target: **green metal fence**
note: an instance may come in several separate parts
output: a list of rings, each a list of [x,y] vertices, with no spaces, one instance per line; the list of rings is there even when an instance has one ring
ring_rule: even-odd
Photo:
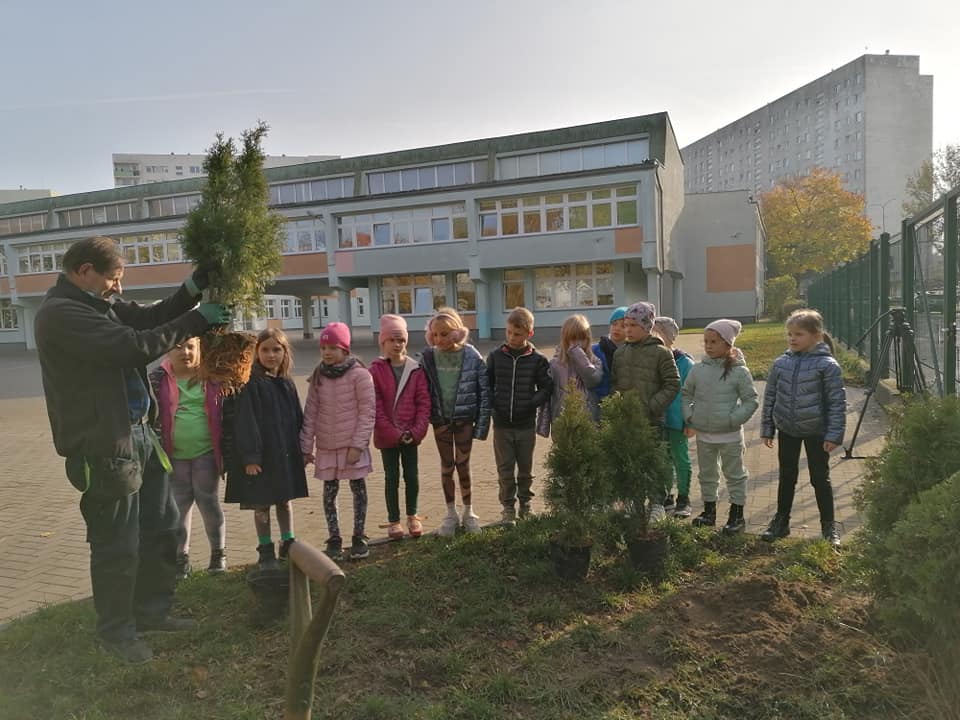
[[[958,203],[960,188],[955,188],[921,212],[902,221],[899,235],[882,234],[863,256],[838,267],[815,280],[808,289],[808,303],[822,312],[829,332],[869,361],[871,369],[878,369],[881,377],[887,377],[892,368],[902,389],[913,391],[922,386],[938,394],[957,394],[958,364],[956,341],[957,332],[958,256],[960,233],[958,226]],[[896,308],[904,308],[902,316]]]

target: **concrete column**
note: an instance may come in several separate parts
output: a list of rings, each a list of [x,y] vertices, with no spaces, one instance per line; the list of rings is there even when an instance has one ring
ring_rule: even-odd
[[[40,300],[28,299],[20,298],[19,305],[18,320],[21,324],[26,350],[36,350],[37,348],[34,333],[34,323],[36,312],[39,308]]]
[[[478,280],[474,279],[474,285],[476,294],[477,322],[477,332],[480,339],[490,339],[491,335],[491,318],[492,312],[489,285],[485,280]]]
[[[303,339],[313,339],[313,313],[312,296],[301,296],[300,299],[301,304],[303,328]]]
[[[350,288],[334,288],[336,295],[336,310],[337,316],[336,320],[351,326],[352,324],[352,313],[350,292]]]
[[[672,275],[672,301],[674,317],[679,327],[683,327],[683,317],[684,313],[683,306],[683,280],[682,276],[676,275]]]
[[[656,305],[658,313],[660,312],[662,303],[662,286],[660,273],[655,269],[648,269],[646,273],[647,277],[647,301]]]

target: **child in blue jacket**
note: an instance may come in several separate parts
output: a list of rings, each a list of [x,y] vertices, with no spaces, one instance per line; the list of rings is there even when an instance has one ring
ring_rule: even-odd
[[[689,497],[692,469],[689,451],[688,439],[684,432],[684,421],[681,396],[679,392],[666,410],[665,419],[665,429],[670,455],[674,469],[678,493],[675,504],[672,492],[668,493],[664,503],[664,508],[668,513],[672,508],[675,518],[688,518],[691,514],[691,507]],[[694,363],[693,358],[685,352],[673,346],[679,334],[679,327],[673,318],[661,316],[655,318],[653,333],[662,340],[665,347],[671,350],[680,374],[681,389]]]

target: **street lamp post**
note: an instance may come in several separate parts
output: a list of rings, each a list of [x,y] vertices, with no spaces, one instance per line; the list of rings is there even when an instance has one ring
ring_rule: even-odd
[[[885,220],[885,209],[886,205],[898,198],[891,198],[882,203],[873,203],[868,205],[868,208],[873,207],[880,207],[882,220],[881,232],[886,233]]]

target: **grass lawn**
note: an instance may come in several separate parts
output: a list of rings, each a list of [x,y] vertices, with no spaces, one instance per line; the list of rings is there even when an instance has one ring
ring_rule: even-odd
[[[741,335],[737,339],[736,344],[743,352],[754,379],[766,379],[774,360],[786,350],[786,338],[783,323],[770,321],[744,325]],[[847,385],[862,386],[865,382],[865,366],[855,354],[837,347],[837,359],[844,371],[844,380]],[[702,334],[703,328],[684,328],[681,334]]]
[[[787,542],[771,548],[752,537],[726,538],[707,530],[672,524],[673,566],[667,581],[653,586],[632,572],[615,538],[598,538],[590,575],[584,584],[557,580],[546,548],[552,520],[535,518],[511,530],[496,529],[447,541],[432,537],[375,547],[369,560],[346,568],[348,580],[324,650],[318,675],[313,718],[339,719],[605,719],[824,720],[925,717],[923,699],[903,659],[871,635],[867,599],[841,584],[844,560],[821,542]],[[96,650],[91,639],[93,612],[89,601],[48,607],[0,632],[0,716],[8,720],[33,718],[165,720],[175,718],[280,718],[288,644],[285,623],[257,628],[250,623],[251,598],[240,569],[219,577],[196,574],[178,589],[182,611],[202,621],[197,632],[149,636],[158,657],[148,665],[130,668]]]

